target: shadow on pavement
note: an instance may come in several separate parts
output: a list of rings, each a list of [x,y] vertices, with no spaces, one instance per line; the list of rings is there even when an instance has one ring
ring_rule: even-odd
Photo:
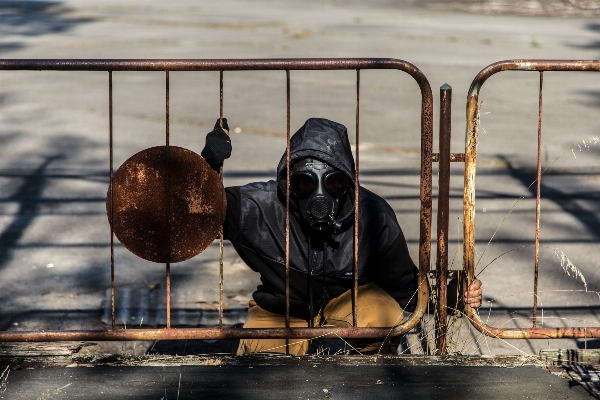
[[[95,20],[94,18],[85,18],[70,14],[74,11],[58,1],[26,0],[0,0],[0,35],[6,37],[10,37],[9,41],[3,41],[0,45],[0,51],[6,52],[20,49],[26,45],[22,41],[14,39],[17,37],[26,37],[65,32],[82,23],[91,22]]]
[[[311,360],[299,361],[300,365],[266,365],[254,364],[252,358],[240,358],[235,365],[219,364],[206,365],[156,366],[150,367],[104,366],[11,371],[7,391],[3,397],[7,399],[32,398],[54,398],[69,399],[85,397],[89,399],[127,398],[136,399],[226,399],[396,399],[400,398],[423,399],[447,399],[483,398],[488,399],[527,398],[550,399],[562,398],[579,399],[589,398],[588,392],[578,385],[569,386],[569,381],[534,366],[523,366],[514,368],[446,366],[362,365],[324,365]]]

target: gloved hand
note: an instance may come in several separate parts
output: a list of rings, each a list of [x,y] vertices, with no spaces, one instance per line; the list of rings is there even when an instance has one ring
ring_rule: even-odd
[[[226,118],[223,118],[223,127],[220,126],[220,121],[218,118],[213,130],[206,135],[206,143],[204,148],[201,153],[201,154],[213,169],[218,172],[223,165],[224,160],[230,157],[232,149],[230,138],[227,133],[229,129]]]

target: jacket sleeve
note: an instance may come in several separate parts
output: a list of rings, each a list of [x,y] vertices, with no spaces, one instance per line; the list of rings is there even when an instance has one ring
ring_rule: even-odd
[[[240,226],[241,200],[241,192],[239,186],[225,188],[227,202],[226,215],[223,225],[224,239],[227,240],[235,240],[239,234]]]
[[[418,277],[418,270],[410,256],[405,239],[401,230],[400,233],[392,243],[384,250],[379,258],[374,281],[396,300],[403,309],[407,311],[413,311],[416,305],[417,299]]]
[[[398,236],[381,256],[377,275],[375,282],[393,297],[405,311],[413,312],[417,303],[418,275],[418,269],[413,262],[408,251],[406,242],[402,233]],[[448,283],[447,296],[447,307],[450,314],[457,310],[463,311],[464,306],[460,292],[462,286],[460,281],[453,280]],[[430,296],[427,312],[434,313],[435,309],[435,304]],[[428,292],[431,293],[431,287]],[[427,284],[429,287],[429,280]]]

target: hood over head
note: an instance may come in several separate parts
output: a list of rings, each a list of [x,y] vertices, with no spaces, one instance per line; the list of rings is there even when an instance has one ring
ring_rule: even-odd
[[[290,139],[290,157],[292,167],[299,159],[310,158],[315,158],[328,164],[346,173],[354,187],[355,181],[355,166],[346,129],[344,125],[322,118],[310,118],[305,123]],[[285,181],[286,167],[286,155],[285,151],[277,167],[277,176],[281,188],[281,183]],[[283,190],[285,194],[285,186],[282,186]]]

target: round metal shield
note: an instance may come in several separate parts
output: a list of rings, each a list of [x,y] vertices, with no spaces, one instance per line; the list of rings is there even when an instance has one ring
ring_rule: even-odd
[[[207,248],[218,235],[224,222],[226,202],[224,190],[220,177],[201,156],[189,150],[174,146],[160,146],[144,150],[134,155],[121,165],[114,175],[112,185],[108,190],[106,206],[109,221],[117,238],[129,251],[146,260],[162,263],[167,262],[174,263],[186,260],[200,253]],[[113,204],[111,217],[111,192]]]

